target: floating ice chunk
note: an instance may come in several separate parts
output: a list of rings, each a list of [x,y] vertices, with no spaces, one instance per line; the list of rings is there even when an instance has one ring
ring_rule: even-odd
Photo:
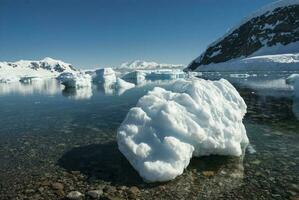
[[[299,79],[299,74],[294,74],[290,75],[286,80],[286,83],[288,84],[292,84],[291,85],[295,83],[295,81]]]
[[[57,77],[57,81],[58,79],[61,83],[62,84],[66,86],[64,87],[71,88],[76,88],[87,87],[91,87],[91,76],[87,74],[83,73],[73,73],[65,72],[67,73],[63,73]]]
[[[130,89],[135,87],[135,84],[131,83],[125,81],[120,78],[117,78],[115,84],[115,88],[119,96],[120,95],[121,95],[126,91]]]
[[[214,154],[240,156],[242,153],[242,145],[246,146],[249,142],[246,133],[242,120],[246,112],[246,104],[234,87],[227,80],[211,81],[196,78],[189,80],[181,80],[177,81],[171,86],[171,90],[167,90],[157,87],[141,98],[136,106],[129,111],[125,119],[119,128],[117,136],[118,146],[120,150],[139,173],[141,177],[150,182],[171,180],[182,173],[189,163],[192,156],[201,156]]]
[[[295,98],[299,98],[299,74],[294,74],[290,75],[286,80],[286,83],[292,85],[294,88],[294,94]]]
[[[93,82],[99,83],[104,82],[114,82],[116,81],[116,77],[115,72],[112,68],[101,68],[103,69],[99,69],[95,71],[91,74]]]

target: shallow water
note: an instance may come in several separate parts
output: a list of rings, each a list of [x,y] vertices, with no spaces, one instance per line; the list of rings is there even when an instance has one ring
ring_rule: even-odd
[[[76,190],[84,194],[91,189],[104,189],[106,198],[111,199],[216,199],[288,199],[298,197],[299,191],[299,120],[299,100],[292,97],[292,88],[284,84],[283,79],[288,76],[288,72],[259,74],[250,71],[247,75],[230,75],[233,73],[204,73],[203,78],[212,79],[227,78],[235,85],[248,106],[248,112],[245,117],[244,122],[251,145],[242,158],[219,156],[202,157],[193,159],[184,174],[169,182],[157,184],[149,184],[142,181],[138,175],[126,160],[119,152],[115,140],[116,131],[129,109],[135,105],[140,97],[155,86],[168,86],[166,81],[145,84],[126,91],[119,92],[105,86],[95,86],[90,90],[65,90],[54,81],[36,82],[28,85],[18,84],[0,84],[0,199],[63,199],[68,192]],[[61,191],[53,188],[52,184],[57,182],[61,183],[65,186]],[[132,194],[130,186],[137,186],[139,190],[138,194]]]

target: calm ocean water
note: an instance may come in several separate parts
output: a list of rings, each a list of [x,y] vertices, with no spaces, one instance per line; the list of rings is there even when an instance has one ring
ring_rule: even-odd
[[[91,89],[71,90],[65,90],[54,80],[35,82],[31,84],[0,84],[0,199],[55,199],[64,197],[51,188],[51,183],[60,182],[64,183],[65,191],[77,190],[83,192],[89,189],[99,187],[116,187],[137,185],[141,191],[141,199],[159,197],[163,199],[200,198],[211,198],[246,199],[256,197],[283,199],[297,195],[299,184],[299,100],[292,97],[292,88],[283,82],[290,72],[272,73],[259,73],[249,72],[245,74],[206,72],[202,77],[208,79],[226,78],[232,82],[246,102],[248,109],[244,122],[251,145],[242,158],[231,158],[219,156],[213,156],[193,159],[190,165],[184,174],[173,181],[161,184],[148,184],[143,182],[128,163],[118,151],[115,141],[116,131],[129,109],[135,105],[140,97],[156,86],[166,87],[171,83],[164,81],[148,83],[120,93],[102,86],[95,86]],[[128,196],[120,196],[126,200]],[[206,171],[213,175],[207,175]],[[42,185],[45,181],[49,183]]]

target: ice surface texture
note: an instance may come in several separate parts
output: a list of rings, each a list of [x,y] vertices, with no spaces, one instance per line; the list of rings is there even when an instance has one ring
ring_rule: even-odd
[[[181,174],[188,165],[192,156],[201,156],[214,154],[239,156],[243,153],[241,146],[248,144],[248,140],[242,120],[246,112],[246,105],[242,98],[233,86],[227,80],[211,81],[195,78],[188,80],[181,80],[177,81],[172,85],[171,90],[167,90],[157,87],[141,98],[138,102],[136,107],[131,108],[118,130],[117,138],[119,149],[138,172],[143,179],[150,182],[171,180]]]

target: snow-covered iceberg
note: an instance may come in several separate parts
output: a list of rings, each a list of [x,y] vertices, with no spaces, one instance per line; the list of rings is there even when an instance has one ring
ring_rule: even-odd
[[[221,155],[229,155],[238,156],[242,155],[242,147],[249,143],[242,120],[246,112],[246,104],[234,87],[227,80],[212,81],[194,78],[189,80],[179,80],[174,83],[169,90],[158,87],[155,88],[139,100],[137,106],[130,109],[125,119],[118,130],[117,139],[119,149],[139,173],[141,177],[150,182],[171,180],[182,173],[189,163],[192,156],[200,156],[216,154]]]
[[[120,78],[116,78],[116,80],[114,82],[106,81],[102,83],[97,85],[99,90],[104,91],[102,92],[106,95],[121,95],[127,91],[128,90],[135,87],[135,84],[131,83],[125,81]]]
[[[292,85],[294,89],[294,94],[295,98],[299,98],[299,74],[294,74],[290,75],[286,80],[286,83]]]
[[[112,68],[104,68],[96,70],[90,74],[92,78],[93,82],[97,83],[110,82],[114,82],[116,81],[116,77],[115,72]]]
[[[63,73],[57,77],[57,81],[58,79],[65,87],[70,88],[78,88],[87,87],[91,87],[91,76],[87,74],[83,73],[73,73],[65,72],[67,73]]]

